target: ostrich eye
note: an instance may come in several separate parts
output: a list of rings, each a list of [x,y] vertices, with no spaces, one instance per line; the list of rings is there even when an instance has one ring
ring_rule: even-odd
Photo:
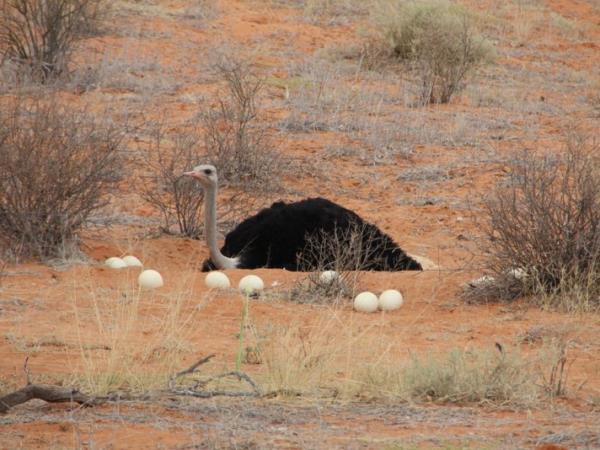
[[[211,169],[205,169],[204,172],[206,175],[210,175],[212,173]]]

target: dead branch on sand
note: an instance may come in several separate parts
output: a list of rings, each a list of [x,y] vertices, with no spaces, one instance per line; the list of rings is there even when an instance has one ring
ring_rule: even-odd
[[[11,408],[15,406],[26,402],[32,399],[40,399],[52,403],[74,402],[86,406],[96,406],[106,401],[106,398],[98,397],[91,397],[84,394],[75,389],[50,385],[34,384],[30,384],[22,388],[5,396],[0,398],[0,413],[6,413]]]
[[[190,396],[200,398],[209,398],[217,396],[238,397],[258,397],[263,394],[257,384],[245,373],[237,371],[233,371],[217,375],[204,380],[197,381],[192,387],[179,387],[175,385],[175,381],[182,376],[199,372],[196,369],[201,365],[207,362],[216,355],[213,354],[201,359],[187,369],[178,373],[172,377],[169,382],[169,393],[181,396]],[[238,391],[216,390],[206,390],[204,389],[210,382],[227,377],[235,377],[240,381],[244,381],[251,386],[252,391]]]
[[[175,385],[176,380],[186,375],[198,373],[198,367],[209,361],[216,355],[212,354],[199,360],[188,368],[173,375],[169,380],[169,387],[166,391],[169,395],[186,396],[201,398],[209,398],[218,396],[237,397],[260,397],[262,393],[258,385],[245,373],[236,371],[220,374],[201,381],[196,381],[194,385],[188,387]],[[53,385],[37,384],[31,384],[31,375],[28,365],[28,358],[25,358],[24,371],[26,378],[26,386],[0,398],[0,414],[6,413],[13,407],[33,399],[40,399],[50,403],[60,403],[71,402],[86,406],[95,406],[109,402],[117,402],[121,400],[147,400],[149,395],[135,396],[123,395],[118,393],[103,397],[88,396],[77,389]],[[210,382],[227,377],[235,377],[240,381],[244,381],[253,389],[250,391],[203,390]]]

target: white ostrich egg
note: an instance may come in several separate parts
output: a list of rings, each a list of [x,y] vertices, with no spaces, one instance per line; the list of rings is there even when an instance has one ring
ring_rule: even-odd
[[[320,281],[325,284],[330,284],[334,282],[338,277],[338,273],[335,271],[331,270],[327,270],[322,272],[319,277]]]
[[[230,281],[226,274],[222,272],[216,271],[211,271],[206,275],[205,279],[205,283],[208,288],[213,289],[225,289],[230,287]]]
[[[393,289],[389,289],[382,292],[379,297],[378,303],[379,309],[385,311],[389,311],[393,310],[398,309],[402,306],[403,302],[403,297],[401,293],[397,290]]]
[[[114,269],[120,269],[128,266],[127,265],[121,258],[117,257],[111,257],[107,259],[106,258],[105,265],[107,266]]]
[[[378,299],[376,295],[371,292],[363,292],[357,295],[354,300],[354,308],[356,311],[369,313],[374,312],[378,309]]]
[[[163,279],[159,272],[155,270],[149,269],[141,272],[138,278],[138,282],[139,286],[143,289],[153,289],[161,287],[164,285]]]
[[[136,257],[132,255],[127,255],[122,258],[126,265],[130,267],[142,267],[143,265],[141,261]]]
[[[263,290],[264,286],[263,280],[259,277],[255,275],[247,275],[242,278],[239,283],[238,287],[241,293],[245,295],[250,295],[256,292]]]

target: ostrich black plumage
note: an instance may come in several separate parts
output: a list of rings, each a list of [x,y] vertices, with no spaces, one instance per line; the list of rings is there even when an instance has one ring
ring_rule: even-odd
[[[386,234],[373,225],[364,221],[354,212],[324,198],[312,198],[291,203],[277,202],[245,220],[226,236],[224,246],[218,250],[216,235],[216,198],[218,181],[216,168],[211,165],[201,165],[184,174],[196,178],[203,186],[205,193],[205,233],[210,252],[210,258],[204,262],[202,270],[207,271],[215,269],[240,268],[249,269],[264,267],[273,268],[284,268],[288,270],[313,270],[333,267],[335,261],[323,261],[323,256],[309,252],[299,256],[306,248],[308,239],[335,237],[342,240],[341,245],[352,239],[356,248],[363,256],[359,269],[380,271],[422,270],[421,265],[407,254]]]

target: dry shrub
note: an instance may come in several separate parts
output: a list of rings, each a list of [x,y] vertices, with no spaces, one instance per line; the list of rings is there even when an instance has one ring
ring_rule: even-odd
[[[500,279],[515,268],[520,268],[527,275],[521,282],[521,293],[544,294],[546,301],[569,310],[586,310],[597,309],[600,304],[600,205],[600,160],[598,154],[598,145],[590,139],[572,134],[567,141],[565,148],[559,154],[550,156],[537,156],[531,153],[523,152],[510,163],[508,182],[497,187],[485,201],[485,215],[490,219],[486,231],[493,273]]]
[[[270,150],[270,143],[266,135],[266,129],[258,123],[259,113],[257,102],[263,86],[262,81],[253,76],[250,68],[247,64],[231,58],[224,58],[214,66],[218,76],[226,82],[227,91],[218,95],[217,106],[201,114],[201,121],[205,131],[204,139],[206,155],[211,164],[217,167],[220,181],[225,185],[242,188],[249,191],[262,191],[277,187],[283,161],[280,155]]]
[[[74,43],[79,35],[92,32],[103,9],[103,0],[1,0],[0,5],[0,51],[3,62],[8,61],[17,65],[22,72],[40,81],[44,81],[51,77],[59,76],[67,70]]]
[[[58,256],[68,243],[73,241],[92,213],[109,203],[105,195],[119,180],[121,168],[121,145],[123,137],[122,129],[113,124],[105,124],[82,110],[60,106],[56,98],[30,101],[17,97],[0,109],[0,242],[8,249],[17,254],[45,257]]]
[[[168,231],[173,223],[177,224],[179,232],[184,236],[195,238],[200,237],[202,230],[202,222],[201,211],[204,198],[203,191],[194,180],[182,174],[201,162],[204,156],[199,144],[201,137],[194,128],[183,132],[166,134],[163,128],[159,126],[152,131],[152,139],[139,157],[142,166],[147,169],[140,184],[142,198],[160,211],[163,219],[163,230]]]
[[[373,19],[377,34],[392,55],[407,63],[417,76],[420,87],[421,104],[434,103],[448,103],[454,93],[462,89],[466,77],[476,68],[488,60],[491,54],[491,44],[477,35],[472,21],[466,11],[461,7],[444,0],[411,1],[385,0],[378,3]]]
[[[300,270],[310,272],[306,278],[298,282],[291,293],[291,300],[302,303],[338,303],[342,297],[353,297],[356,292],[362,271],[370,270],[374,264],[386,265],[386,260],[380,253],[382,243],[377,228],[363,222],[352,223],[346,228],[337,227],[330,231],[320,230],[314,234],[306,236],[306,245],[298,256]],[[322,271],[336,271],[337,276],[331,281],[321,280],[320,276]]]
[[[172,233],[172,225],[175,224],[180,235],[198,239],[204,231],[204,219],[202,213],[204,198],[204,191],[195,179],[182,175],[207,159],[202,144],[203,137],[201,129],[189,123],[176,132],[166,132],[162,126],[155,127],[151,133],[152,137],[138,157],[141,167],[145,168],[140,185],[140,194],[146,202],[159,210],[163,219],[162,232]],[[230,229],[253,209],[255,202],[242,192],[228,192],[219,204],[218,216],[220,228]]]

